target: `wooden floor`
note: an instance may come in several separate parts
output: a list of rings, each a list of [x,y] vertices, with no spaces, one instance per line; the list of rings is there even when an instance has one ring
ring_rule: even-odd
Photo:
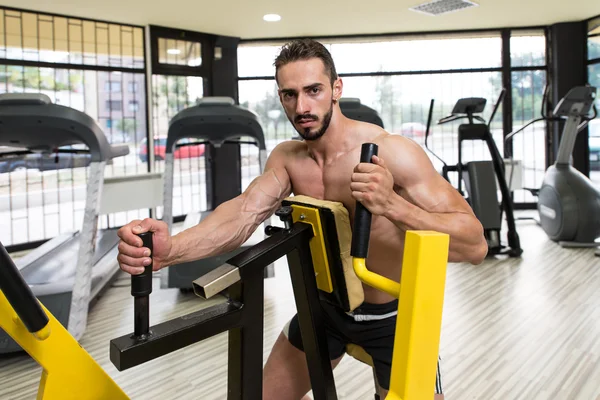
[[[441,349],[444,389],[448,400],[485,399],[503,399],[600,400],[600,258],[594,257],[591,249],[563,249],[548,240],[538,226],[531,222],[518,222],[519,231],[525,252],[520,260],[488,260],[479,266],[450,264],[448,272]],[[81,343],[133,399],[226,399],[226,333],[141,366],[119,373],[108,360],[109,340],[133,331],[132,300],[129,293],[129,277],[123,277],[105,295],[91,311],[88,329]],[[265,316],[265,360],[282,326],[296,312],[285,262],[281,259],[276,266],[277,277],[266,281]],[[0,399],[35,399],[41,369],[29,358],[23,355],[0,359]],[[340,399],[372,399],[373,385],[370,369],[347,356],[334,372]],[[151,299],[151,323],[157,323],[211,305],[191,295],[183,295],[176,289],[160,290],[155,279],[156,288]]]

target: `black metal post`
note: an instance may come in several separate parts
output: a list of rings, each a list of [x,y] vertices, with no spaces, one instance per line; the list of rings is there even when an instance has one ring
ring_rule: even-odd
[[[264,292],[263,268],[252,268],[246,274],[242,274],[242,282],[229,290],[230,301],[243,304],[242,311],[242,322],[240,326],[229,330],[228,361],[228,400],[245,400],[262,399],[263,346]]]
[[[335,400],[337,397],[331,364],[330,362],[325,329],[312,260],[309,241],[299,243],[297,248],[290,252],[287,256],[292,281],[303,345],[307,360],[312,389],[315,400]]]

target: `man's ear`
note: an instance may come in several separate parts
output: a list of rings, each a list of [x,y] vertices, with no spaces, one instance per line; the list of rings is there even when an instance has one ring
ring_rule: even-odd
[[[339,101],[339,100],[342,96],[343,88],[343,84],[342,79],[338,77],[333,83],[333,98],[335,101]]]

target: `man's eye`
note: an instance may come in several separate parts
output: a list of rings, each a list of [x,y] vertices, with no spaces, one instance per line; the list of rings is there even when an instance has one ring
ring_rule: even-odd
[[[317,94],[320,90],[319,88],[315,87],[316,88],[312,88],[311,91],[313,94]]]

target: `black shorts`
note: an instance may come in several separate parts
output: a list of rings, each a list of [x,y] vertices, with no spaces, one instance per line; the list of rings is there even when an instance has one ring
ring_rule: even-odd
[[[398,300],[383,304],[374,304],[364,303],[351,313],[346,313],[341,309],[321,300],[326,331],[329,354],[331,361],[340,357],[346,352],[346,346],[351,343],[360,346],[372,357],[376,376],[379,384],[384,390],[389,390],[391,369],[398,305]],[[303,347],[297,315],[295,315],[284,328],[284,332],[292,345],[303,351]],[[439,359],[436,376],[435,393],[442,394],[442,386]]]

